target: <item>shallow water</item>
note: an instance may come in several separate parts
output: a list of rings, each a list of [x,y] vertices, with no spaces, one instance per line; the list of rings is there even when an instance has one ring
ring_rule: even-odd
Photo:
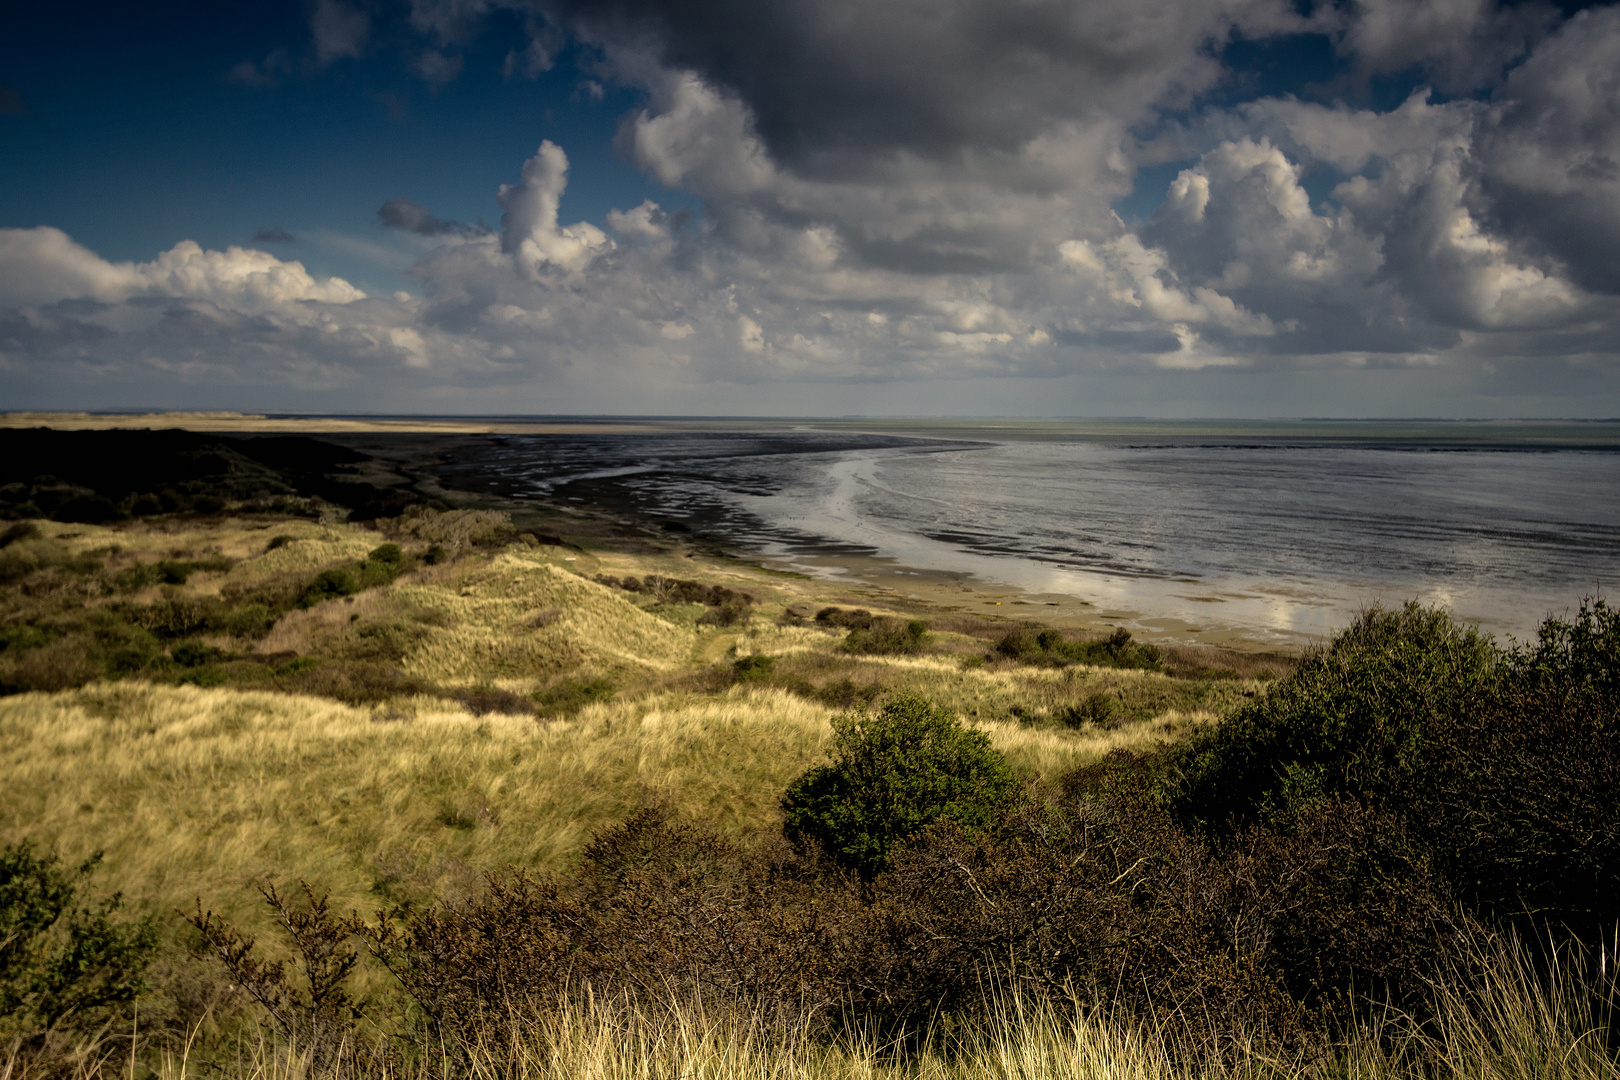
[[[1582,595],[1608,589],[1620,568],[1620,455],[1610,449],[1514,445],[1512,439],[1412,439],[1399,432],[1323,440],[1202,431],[1194,435],[1053,437],[969,442],[783,428],[770,431],[504,439],[481,466],[506,490],[628,506],[638,513],[724,535],[733,544],[814,573],[836,574],[840,556],[860,556],[1078,598],[1148,629],[1173,625],[1218,626],[1284,642],[1327,635],[1371,602],[1430,601],[1497,633],[1526,638],[1545,615],[1572,612]]]

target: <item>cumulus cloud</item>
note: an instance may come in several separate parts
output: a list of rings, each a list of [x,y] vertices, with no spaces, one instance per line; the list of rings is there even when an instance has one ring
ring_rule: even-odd
[[[670,4],[639,0],[562,0],[542,14],[528,10],[504,72],[530,76],[551,66],[567,31],[598,52],[594,77],[640,92],[643,102],[621,118],[615,145],[648,178],[702,200],[703,213],[669,212],[655,199],[568,225],[559,216],[570,167],[565,149],[547,139],[492,196],[502,213],[498,233],[442,219],[401,195],[378,209],[379,223],[436,242],[411,270],[420,296],[375,297],[259,251],[179,245],[148,263],[109,263],[50,228],[0,233],[0,352],[14,365],[33,353],[192,372],[233,361],[302,385],[354,385],[381,369],[418,394],[456,394],[468,387],[627,386],[660,402],[683,386],[699,401],[710,387],[900,383],[1092,376],[1174,391],[1216,379],[1309,372],[1433,372],[1434,412],[1460,384],[1504,394],[1555,369],[1566,386],[1613,375],[1620,346],[1620,75],[1620,11],[1603,7],[1561,21],[1550,8],[1472,0],[1354,0],[1305,16],[1284,0],[1150,0],[1130,5],[943,0],[923,19],[903,0]],[[1393,109],[1360,108],[1282,95],[1213,108],[1202,95],[1227,84],[1219,58],[1229,41],[1326,33],[1356,79],[1420,71],[1430,82]],[[455,58],[497,0],[414,0],[409,13],[424,57]],[[1143,181],[1140,165],[1179,160],[1149,219],[1128,225],[1113,206]]]
[[[533,278],[547,269],[580,270],[589,264],[596,254],[613,244],[602,230],[584,221],[566,227],[558,226],[559,202],[566,183],[568,163],[563,149],[546,139],[535,155],[522,165],[520,184],[501,186],[496,197],[503,211],[500,250],[512,256],[520,271]]]
[[[298,261],[282,261],[266,252],[232,246],[222,252],[205,250],[191,240],[182,241],[150,262],[108,262],[75,242],[59,229],[43,226],[30,229],[0,229],[0,307],[34,306],[79,298],[114,304],[140,298],[174,298],[204,301],[240,312],[257,312],[303,301],[345,305],[365,298],[365,294],[340,278],[316,279]]]
[[[1352,59],[1356,74],[1363,78],[1396,73],[1411,68],[1421,69],[1436,86],[1451,93],[1467,93],[1494,83],[1504,68],[1522,56],[1557,20],[1557,8],[1541,1],[1502,6],[1493,0],[1351,0],[1345,11],[1323,17],[1328,24],[1341,20],[1337,48]]]

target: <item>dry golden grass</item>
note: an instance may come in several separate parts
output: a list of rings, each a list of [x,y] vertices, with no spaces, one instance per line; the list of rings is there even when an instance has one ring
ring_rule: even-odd
[[[183,518],[142,519],[114,525],[67,524],[41,520],[33,523],[43,535],[64,543],[75,555],[115,547],[125,556],[148,561],[163,558],[187,558],[211,553],[251,562],[252,570],[234,567],[232,573],[253,573],[266,577],[281,571],[316,568],[335,561],[360,557],[383,540],[375,533],[354,526],[280,517],[271,519],[241,518],[206,520]],[[272,537],[287,536],[296,541],[271,552],[266,550]]]
[[[0,844],[30,838],[74,858],[105,850],[107,876],[144,910],[163,911],[202,896],[240,911],[252,905],[247,882],[304,877],[351,903],[373,903],[397,896],[455,895],[474,887],[481,871],[509,864],[560,869],[597,829],[652,799],[740,838],[772,827],[781,788],[820,755],[830,711],[774,690],[735,691],[717,699],[606,703],[590,707],[573,720],[542,725],[529,718],[471,715],[429,698],[374,711],[306,697],[121,683],[0,699]]]
[[[473,715],[436,699],[414,699],[367,710],[309,697],[124,682],[0,699],[0,844],[30,838],[77,859],[104,850],[108,874],[143,910],[162,911],[205,897],[253,920],[249,881],[304,877],[351,904],[466,893],[484,871],[510,864],[552,869],[564,867],[594,832],[651,800],[743,840],[775,829],[780,791],[823,753],[833,710],[779,690],[738,686],[718,696],[662,694],[590,705],[570,720],[541,724],[527,717]],[[1051,779],[1112,749],[1172,735],[1181,718],[1109,732],[1073,732],[996,722],[982,725],[1021,775]]]
[[[547,556],[515,548],[497,556],[428,568],[387,586],[287,614],[258,645],[258,652],[343,653],[363,646],[361,640],[391,621],[405,628],[409,643],[396,659],[406,673],[450,685],[492,682],[517,690],[530,690],[563,673],[586,675],[618,673],[628,681],[673,668],[689,659],[697,639],[691,629],[642,610],[619,593],[556,566]]]
[[[515,544],[498,553],[468,552],[450,562],[419,567],[389,584],[286,614],[259,642],[218,638],[226,649],[382,662],[442,687],[489,684],[524,695],[564,680],[606,679],[619,693],[563,720],[469,713],[461,704],[434,697],[394,699],[372,708],[262,691],[157,686],[133,680],[0,699],[0,844],[29,839],[74,860],[105,851],[104,879],[141,910],[161,914],[203,900],[246,926],[264,925],[252,881],[306,879],[347,908],[455,896],[477,888],[482,873],[508,864],[562,870],[595,832],[651,800],[744,841],[775,831],[786,784],[822,757],[834,710],[806,691],[839,680],[928,695],[985,730],[1025,780],[1046,782],[1118,748],[1142,748],[1177,736],[1242,697],[1233,683],[1196,708],[1178,706],[1176,679],[1136,672],[1026,669],[957,655],[855,656],[842,652],[843,632],[776,624],[768,613],[781,599],[734,575],[722,579],[759,596],[763,612],[746,628],[697,626],[698,605],[670,605],[588,581],[560,549]],[[115,563],[223,555],[238,560],[227,572],[197,572],[183,585],[147,590],[157,595],[216,594],[224,587],[304,580],[328,566],[355,563],[384,540],[378,532],[350,525],[285,519],[175,520],[112,527],[43,525],[43,532],[78,554],[95,551]],[[1162,705],[1137,722],[1075,729],[1041,721],[1066,705],[1101,692]],[[757,653],[774,656],[797,683],[728,683],[733,657]],[[616,555],[609,569],[648,571]]]
[[[360,1057],[349,1069],[316,1068],[308,1051],[263,1034],[249,1040],[225,1074],[245,1080],[422,1080],[454,1074],[470,1080],[966,1080],[1613,1080],[1620,1070],[1606,1025],[1614,1004],[1615,978],[1565,953],[1548,969],[1515,942],[1477,942],[1477,980],[1440,973],[1433,1017],[1425,1024],[1397,1012],[1368,1009],[1356,1027],[1306,1051],[1284,1052],[1233,1032],[1218,1043],[1167,1014],[1156,1022],[1109,1013],[1096,1005],[1030,1000],[1011,990],[995,996],[988,1016],[927,1034],[907,1049],[861,1028],[819,1038],[808,1023],[763,1013],[745,1002],[729,1008],[674,997],[661,1005],[639,1006],[590,998],[547,1011],[517,1009],[490,1028],[446,1032],[454,1053],[430,1052],[412,1059]],[[147,1056],[159,1080],[182,1080],[219,1066],[196,1066],[186,1046]],[[102,1053],[83,1053],[76,1077],[106,1076],[128,1063],[107,1038]],[[388,1040],[375,1031],[355,1034],[355,1045],[386,1047]],[[0,1080],[21,1080],[22,1071],[0,1063]]]

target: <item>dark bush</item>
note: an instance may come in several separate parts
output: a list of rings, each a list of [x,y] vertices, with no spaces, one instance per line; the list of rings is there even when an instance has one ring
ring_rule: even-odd
[[[997,641],[996,652],[1003,656],[1026,664],[1059,667],[1075,663],[1130,669],[1160,670],[1161,654],[1155,646],[1134,642],[1128,630],[1118,626],[1108,637],[1086,640],[1072,640],[1059,631],[1051,629],[1039,631],[1023,629],[1008,632]]]
[[[513,715],[533,715],[536,710],[535,702],[527,697],[489,685],[480,685],[448,692],[447,696],[462,703],[473,713],[480,716],[493,713]]]
[[[85,494],[71,497],[58,504],[51,515],[55,520],[72,523],[99,524],[116,520],[123,516],[117,505],[107,498],[94,494]]]
[[[124,512],[132,516],[151,516],[163,513],[164,509],[162,502],[157,496],[151,493],[141,493],[129,497],[123,507]]]
[[[437,565],[448,560],[449,554],[443,545],[435,543],[429,546],[423,556],[423,562],[428,565]]]
[[[300,882],[305,901],[301,906],[284,899],[273,886],[261,886],[260,891],[292,948],[292,974],[286,961],[270,961],[256,954],[256,942],[198,903],[195,914],[184,917],[198,930],[202,946],[220,961],[235,984],[260,1005],[279,1035],[311,1057],[314,1068],[338,1075],[355,1075],[350,1069],[333,1066],[351,1065],[366,1053],[364,1044],[353,1037],[354,1028],[363,1011],[361,1003],[351,996],[345,984],[359,957],[351,945],[352,927],[329,912],[326,895],[317,897],[307,884]]]
[[[828,606],[815,613],[815,622],[828,627],[838,627],[852,629],[867,629],[872,626],[875,618],[867,609],[844,610],[835,606]]]
[[[1533,914],[1597,938],[1620,919],[1620,735],[1620,614],[1600,600],[1587,600],[1573,623],[1550,619],[1543,624],[1535,643],[1510,650],[1499,663],[1496,690],[1484,704],[1446,712],[1447,724],[1433,734],[1425,765],[1389,801],[1425,839],[1462,896],[1499,915]]]
[[[845,714],[834,718],[830,764],[813,767],[791,784],[782,798],[785,836],[794,841],[815,840],[839,861],[869,876],[885,867],[891,846],[938,818],[949,820],[969,830],[987,827],[1006,805],[1016,789],[1011,770],[983,733],[966,728],[956,717],[921,696],[901,695],[887,702],[878,714]]]
[[[40,532],[37,526],[32,522],[25,521],[12,524],[0,531],[0,550],[17,541],[36,538],[40,536]]]
[[[401,548],[396,543],[385,543],[372,550],[367,557],[368,561],[397,567],[404,565],[405,557]]]
[[[1124,717],[1116,697],[1103,692],[1094,692],[1079,702],[1062,707],[1053,716],[1063,726],[1074,728],[1092,725],[1112,730],[1122,725]]]
[[[1457,928],[1445,892],[1392,822],[1352,803],[1319,804],[1289,832],[1256,827],[1215,843],[1181,829],[1154,797],[1137,764],[1125,762],[1094,768],[1070,780],[1067,795],[1045,805],[1020,803],[993,828],[970,835],[948,821],[937,822],[895,849],[889,871],[871,883],[860,970],[862,1006],[916,1022],[936,1009],[979,1008],[996,980],[1016,978],[1021,988],[1058,999],[1070,995],[1141,1015],[1173,1016],[1216,1037],[1259,1032],[1287,1041],[1300,1037],[1326,1012],[1342,1007],[1351,991],[1414,1004]]]
[[[704,995],[774,1011],[815,1014],[841,1000],[843,950],[836,942],[857,899],[837,873],[823,878],[782,848],[748,852],[700,828],[671,821],[658,809],[648,809],[597,835],[571,878],[539,878],[520,871],[490,876],[478,898],[354,925],[372,952],[388,967],[437,1031],[473,1020],[504,1017],[514,1005],[554,1002],[589,985],[597,991],[667,1003],[671,993]],[[494,1038],[508,1026],[496,1024]]]
[[[707,584],[693,580],[673,579],[655,575],[638,578],[631,576],[620,578],[610,575],[597,575],[594,580],[606,586],[652,596],[660,602],[699,603],[713,608],[698,621],[707,625],[729,626],[747,623],[752,614],[753,596],[724,586]]]
[[[698,620],[700,624],[728,627],[747,623],[752,615],[752,609],[748,602],[727,600],[712,608]]]
[[[234,637],[255,638],[263,636],[274,626],[278,613],[262,603],[245,603],[230,609],[221,622],[220,627],[224,632]]]
[[[223,626],[228,617],[228,610],[224,602],[214,597],[188,595],[176,589],[169,589],[164,599],[147,605],[124,607],[122,612],[129,622],[159,637],[168,638],[184,637]]]
[[[55,692],[80,686],[102,675],[104,667],[101,651],[93,636],[87,633],[77,632],[50,640],[30,650],[9,649],[0,663],[0,693],[17,693],[33,691]]]
[[[590,703],[612,697],[615,688],[612,682],[602,677],[588,680],[561,680],[536,693],[533,697],[540,713],[545,716],[567,716],[577,712]]]
[[[1340,797],[1384,802],[1391,794],[1432,773],[1437,747],[1462,718],[1486,706],[1497,683],[1497,652],[1488,639],[1455,623],[1442,611],[1409,604],[1398,611],[1372,608],[1322,650],[1304,656],[1296,673],[1276,684],[1268,693],[1185,747],[1177,805],[1183,814],[1220,828],[1230,821],[1263,818],[1318,799]]]
[[[867,629],[852,629],[841,646],[845,652],[879,655],[915,654],[922,651],[929,635],[927,624],[920,620],[902,621],[898,619],[879,617],[871,620]]]
[[[1441,611],[1409,605],[1399,611],[1371,610],[1261,698],[1185,748],[1165,775],[1167,792],[1182,815],[1218,832],[1256,820],[1287,828],[1320,803],[1351,798],[1389,816],[1421,848],[1458,897],[1493,915],[1559,923],[1593,935],[1620,917],[1620,776],[1620,616],[1601,601],[1586,601],[1574,622],[1546,621],[1536,643],[1501,652],[1471,628],[1459,626]]]
[[[733,664],[733,670],[736,678],[740,681],[758,681],[767,678],[772,672],[775,666],[775,658],[765,654],[752,654],[737,658]]]
[[[867,708],[882,694],[885,688],[882,683],[874,681],[857,683],[846,676],[839,680],[829,682],[815,689],[811,696],[833,707],[842,709]]]
[[[304,588],[299,599],[299,607],[308,608],[328,600],[351,595],[359,591],[359,586],[350,572],[343,569],[329,569],[322,572]]]
[[[218,648],[196,640],[184,640],[170,647],[169,654],[175,662],[185,667],[192,668],[216,662],[225,658],[225,652]]]
[[[437,689],[432,684],[386,664],[367,661],[329,661],[310,658],[306,663],[292,662],[274,675],[274,684],[279,690],[327,697],[354,705],[373,704],[397,697],[432,693]]]

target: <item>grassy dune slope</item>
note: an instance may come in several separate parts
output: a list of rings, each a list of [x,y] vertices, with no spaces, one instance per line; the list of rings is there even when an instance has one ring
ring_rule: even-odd
[[[583,551],[517,534],[501,513],[462,511],[360,525],[284,517],[154,518],[108,526],[36,521],[0,540],[0,698],[0,847],[26,841],[74,866],[100,852],[93,892],[120,892],[132,913],[154,917],[162,935],[153,993],[140,1004],[143,1022],[171,1031],[242,1003],[217,966],[193,952],[197,934],[174,914],[202,902],[283,956],[285,947],[254,885],[308,883],[344,913],[475,896],[490,870],[568,871],[592,836],[652,803],[745,844],[778,834],[782,791],[826,752],[833,716],[907,691],[926,695],[986,733],[1022,781],[1039,786],[1112,752],[1180,738],[1264,690],[1260,681],[1081,666],[1035,667],[995,652],[996,622],[941,618],[916,651],[895,655],[862,651],[846,626],[813,615],[838,599],[819,584],[702,558]],[[639,590],[594,580],[604,574],[695,580],[741,600],[741,616],[668,590]],[[898,625],[915,616],[868,601],[871,617]],[[336,574],[350,583],[335,593],[317,588]],[[379,971],[365,970],[361,982],[382,991]]]
[[[782,614],[814,597],[814,584],[727,570],[719,579],[756,596],[755,614],[740,628],[699,625],[703,608],[606,587],[583,576],[568,549],[514,543],[494,551],[467,547],[466,538],[498,516],[462,513],[408,523],[400,537],[409,552],[439,539],[453,544],[448,562],[414,565],[389,583],[285,613],[257,640],[211,634],[206,640],[238,655],[389,663],[441,691],[479,685],[504,688],[518,704],[561,681],[595,681],[610,699],[539,716],[479,715],[457,700],[419,694],[355,706],[264,687],[157,685],[141,674],[52,694],[24,693],[0,701],[0,844],[28,838],[74,857],[105,849],[108,879],[152,911],[206,897],[230,907],[248,903],[250,878],[302,876],[351,900],[423,897],[473,888],[481,871],[510,863],[556,869],[577,852],[591,833],[652,799],[742,838],[778,828],[777,801],[787,782],[819,758],[833,712],[893,691],[925,693],[985,729],[1026,781],[1046,780],[1111,751],[1177,737],[1258,693],[1258,682],[1177,680],[1158,673],[1087,668],[1045,669],[985,660],[984,640],[938,632],[924,656],[851,655],[840,648],[846,632]],[[106,584],[47,565],[12,591],[14,620],[49,607],[117,610],[237,593],[355,563],[385,539],[371,528],[291,519],[167,520],[113,526],[39,524],[39,537],[12,544],[53,548],[57,558],[100,559]],[[110,582],[142,564],[204,555],[230,560],[227,570],[196,570],[183,582],[120,592]],[[1064,726],[1048,721],[1059,711],[1099,699],[1117,710],[1106,723]],[[775,671],[759,681],[734,681],[732,657],[774,657]],[[154,669],[161,682],[199,680],[173,663]],[[615,554],[614,570],[638,570],[635,560]]]
[[[477,715],[434,698],[414,698],[366,709],[308,696],[124,682],[0,699],[1,844],[31,838],[77,860],[103,850],[105,874],[141,909],[161,914],[199,898],[253,924],[261,918],[250,883],[304,877],[355,907],[456,895],[475,889],[482,871],[509,865],[562,869],[595,831],[652,800],[743,840],[777,828],[779,792],[822,754],[833,709],[778,689],[738,686],[713,696],[667,692],[589,706],[572,718],[542,723],[528,716]],[[994,721],[981,725],[1025,777],[1054,776],[1121,746],[1142,743],[1174,729],[1175,717],[1114,731],[1075,733]]]
[[[830,710],[774,690],[737,691],[718,698],[595,705],[573,719],[541,725],[528,717],[472,715],[432,699],[411,700],[390,715],[312,697],[125,683],[0,699],[0,750],[7,796],[0,804],[0,843],[31,837],[76,858],[104,850],[106,876],[147,910],[161,911],[202,898],[225,909],[252,907],[248,881],[301,875],[356,905],[461,893],[476,886],[480,871],[508,864],[557,869],[598,829],[652,798],[738,834],[755,833],[773,819],[775,793],[820,753]]]

